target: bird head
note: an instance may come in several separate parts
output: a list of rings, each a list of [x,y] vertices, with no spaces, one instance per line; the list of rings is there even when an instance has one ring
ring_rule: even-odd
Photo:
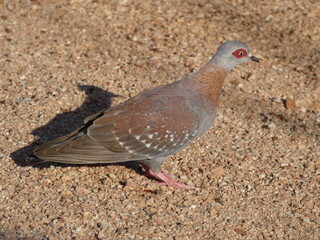
[[[231,40],[233,41],[228,41],[223,43],[218,49],[216,53],[213,57],[211,61],[213,63],[227,70],[231,70],[232,69],[239,64],[250,60],[252,61],[259,62],[260,60],[256,57],[252,56],[247,45],[243,42],[235,40]]]

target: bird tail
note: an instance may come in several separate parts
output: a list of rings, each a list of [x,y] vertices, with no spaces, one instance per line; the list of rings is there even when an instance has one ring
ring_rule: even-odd
[[[39,158],[32,154],[32,155],[28,157],[25,161],[25,164],[28,165],[37,165],[45,162],[47,161],[43,161],[45,160]]]
[[[101,144],[90,137],[87,133],[87,126],[85,126],[76,130],[68,135],[55,139],[39,146],[34,150],[33,155],[30,159],[29,164],[38,164],[44,162],[55,162],[71,164],[89,164],[106,163],[125,162],[129,160],[127,152],[117,152],[110,150]]]
[[[72,141],[77,138],[85,134],[86,134],[86,128],[82,127],[80,128],[79,128],[69,134],[52,140],[40,145],[34,150],[32,155],[26,160],[27,164],[31,165],[35,165],[40,164],[46,162],[48,162],[49,161],[44,158],[42,158],[43,153],[46,149],[59,145],[63,144],[67,142]]]

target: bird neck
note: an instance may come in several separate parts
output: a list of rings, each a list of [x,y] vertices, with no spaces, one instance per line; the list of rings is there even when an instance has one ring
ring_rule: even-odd
[[[183,83],[185,87],[191,90],[194,95],[200,102],[204,104],[204,106],[213,111],[218,106],[218,102],[223,84],[225,78],[228,71],[221,67],[213,64],[210,62],[204,66],[197,71],[193,73],[185,78]]]

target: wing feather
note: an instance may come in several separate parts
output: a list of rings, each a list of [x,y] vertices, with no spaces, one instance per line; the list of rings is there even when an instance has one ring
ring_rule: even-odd
[[[190,138],[187,139],[188,131],[195,131],[199,121],[197,114],[188,106],[186,98],[179,96],[171,96],[161,97],[160,100],[151,95],[146,98],[137,97],[117,106],[107,111],[102,111],[85,119],[85,126],[64,137],[51,141],[44,146],[40,146],[34,153],[36,156],[47,161],[51,161],[69,163],[102,163],[152,159],[158,157],[168,156],[177,151],[190,142]]]

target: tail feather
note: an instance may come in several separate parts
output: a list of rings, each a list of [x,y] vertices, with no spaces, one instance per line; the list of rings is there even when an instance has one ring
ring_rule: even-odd
[[[86,134],[86,128],[79,128],[73,132],[68,135],[55,139],[37,147],[33,153],[34,157],[30,158],[29,164],[38,164],[44,162],[56,162],[72,164],[86,164],[107,163],[124,162],[129,160],[127,152],[114,152],[110,150],[96,141]]]
[[[25,164],[30,165],[37,165],[45,162],[48,162],[44,160],[39,158],[34,155],[29,156],[25,161]]]
[[[82,127],[75,130],[69,134],[58,138],[56,138],[43,144],[42,144],[35,149],[34,152],[35,153],[39,152],[40,151],[49,147],[50,147],[61,144],[64,142],[69,141],[71,141],[85,134],[83,127]]]

